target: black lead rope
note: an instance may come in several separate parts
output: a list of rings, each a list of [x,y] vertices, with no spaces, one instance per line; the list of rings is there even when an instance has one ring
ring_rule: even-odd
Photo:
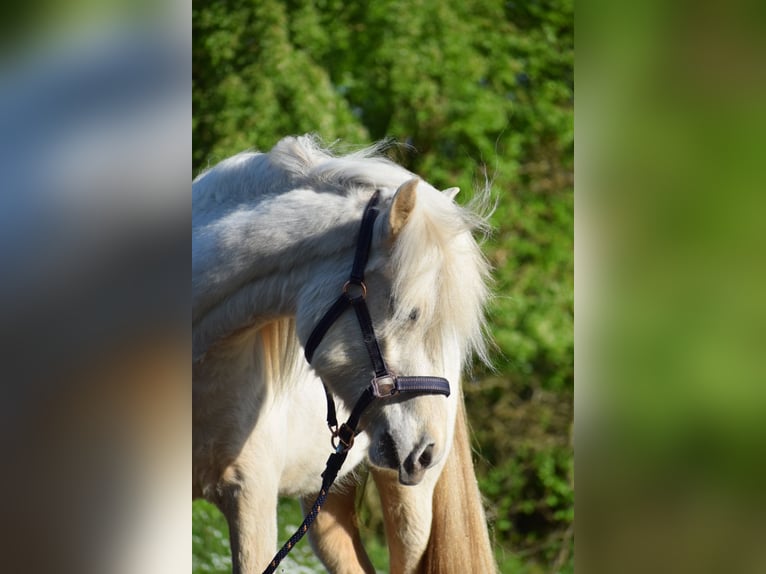
[[[316,518],[354,442],[359,422],[364,411],[374,400],[389,397],[401,393],[450,395],[450,384],[445,378],[428,376],[396,376],[389,371],[383,358],[366,302],[367,289],[364,279],[364,272],[369,256],[375,221],[379,213],[377,206],[381,192],[377,189],[366,206],[362,221],[350,278],[343,287],[342,293],[318,323],[309,337],[305,347],[305,357],[310,364],[317,348],[327,331],[350,306],[354,308],[374,372],[371,383],[364,391],[354,406],[348,419],[339,428],[334,400],[326,385],[325,390],[327,401],[327,422],[332,434],[332,443],[335,451],[328,459],[322,477],[322,485],[314,504],[296,531],[277,553],[262,574],[273,574],[280,563],[303,537]]]
[[[315,520],[326,498],[330,488],[349,452],[347,451],[333,453],[328,459],[325,470],[322,474],[322,485],[319,494],[312,507],[305,517],[302,523],[296,531],[284,545],[279,550],[268,567],[264,570],[263,574],[273,574],[280,563],[289,553],[292,549],[303,537],[307,533],[308,529]]]

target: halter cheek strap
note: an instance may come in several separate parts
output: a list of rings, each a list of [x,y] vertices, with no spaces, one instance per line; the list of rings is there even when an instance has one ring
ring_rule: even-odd
[[[369,258],[375,222],[379,214],[377,206],[381,192],[376,190],[367,205],[363,215],[350,277],[343,287],[342,292],[338,298],[317,324],[308,339],[305,346],[305,357],[310,364],[314,354],[319,344],[329,329],[346,310],[353,304],[357,309],[359,303],[366,309],[365,301],[367,292],[367,288],[364,282],[364,271]],[[372,329],[371,321],[367,312],[368,326]],[[371,338],[375,339],[373,331]],[[376,349],[379,357],[380,350]],[[377,345],[377,339],[373,342]]]
[[[379,214],[377,206],[381,193],[377,189],[365,208],[358,239],[351,274],[340,295],[316,325],[305,345],[305,357],[310,364],[314,353],[329,329],[350,306],[354,309],[372,366],[373,375],[371,381],[355,404],[348,419],[339,428],[334,400],[323,381],[327,402],[327,422],[332,434],[332,443],[335,451],[328,459],[325,470],[322,474],[322,484],[318,497],[300,527],[282,547],[263,573],[272,574],[282,560],[305,534],[315,519],[325,500],[330,489],[354,442],[359,422],[364,411],[377,399],[384,399],[401,393],[450,395],[450,385],[446,378],[431,376],[399,376],[390,372],[383,357],[366,301],[367,287],[364,281],[364,272],[369,256],[375,222]]]

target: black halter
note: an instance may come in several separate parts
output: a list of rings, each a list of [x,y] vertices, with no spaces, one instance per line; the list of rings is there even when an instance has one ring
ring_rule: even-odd
[[[449,381],[441,377],[407,376],[397,376],[391,373],[387,367],[378,342],[366,302],[367,287],[364,281],[364,272],[369,256],[375,220],[379,214],[377,204],[379,200],[380,192],[376,191],[366,206],[360,229],[354,261],[349,279],[345,284],[339,297],[318,323],[309,337],[305,347],[305,357],[310,364],[315,351],[328,330],[349,307],[353,307],[357,317],[374,372],[369,386],[365,390],[354,407],[348,421],[338,429],[333,398],[325,385],[325,390],[328,400],[328,425],[345,449],[351,448],[359,417],[374,399],[387,397],[400,393],[442,394],[449,397],[450,391]]]
[[[401,393],[450,395],[449,382],[444,378],[432,376],[399,376],[392,373],[387,367],[378,342],[366,302],[367,287],[364,281],[364,272],[369,256],[375,220],[379,214],[377,206],[381,192],[377,189],[365,208],[357,243],[355,256],[350,277],[343,287],[342,293],[314,328],[305,345],[305,358],[310,363],[319,344],[329,329],[350,306],[354,308],[371,362],[373,374],[370,383],[357,401],[347,421],[338,428],[334,399],[325,384],[325,392],[327,399],[327,422],[332,434],[332,442],[335,452],[328,458],[319,495],[310,511],[297,531],[279,551],[263,574],[273,573],[280,562],[303,536],[315,519],[354,441],[361,416],[368,406],[376,399],[382,399]]]

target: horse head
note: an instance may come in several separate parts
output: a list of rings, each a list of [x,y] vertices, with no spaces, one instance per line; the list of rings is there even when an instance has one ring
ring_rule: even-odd
[[[380,371],[371,347],[377,344],[388,375],[425,381],[425,377],[448,380],[451,388],[449,396],[416,392],[400,393],[375,399],[362,415],[360,426],[370,438],[369,461],[375,467],[397,471],[400,484],[418,485],[429,468],[441,466],[452,442],[463,363],[474,349],[482,352],[483,305],[486,295],[487,266],[471,233],[472,221],[466,211],[454,204],[455,187],[440,193],[429,184],[412,177],[393,190],[382,190],[378,215],[369,228],[369,255],[362,264],[364,281],[352,286],[349,299],[364,303],[372,325],[366,330],[354,304],[327,320],[327,308],[338,298],[352,261],[359,258],[359,242],[340,261],[345,261],[341,269],[312,278],[298,296],[296,320],[300,342],[310,347],[311,364],[330,391],[351,410]],[[316,336],[317,325],[324,323],[320,337]]]

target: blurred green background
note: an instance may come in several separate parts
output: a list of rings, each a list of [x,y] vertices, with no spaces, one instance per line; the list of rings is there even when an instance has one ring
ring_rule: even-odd
[[[193,175],[231,154],[248,148],[267,150],[283,136],[313,131],[326,141],[357,145],[389,137],[412,146],[392,149],[393,158],[438,187],[461,186],[460,202],[470,200],[471,190],[490,180],[498,205],[492,219],[493,232],[483,246],[494,267],[495,296],[488,311],[494,343],[494,371],[478,365],[464,387],[475,444],[477,470],[501,572],[573,572],[574,549],[573,440],[573,280],[574,28],[572,0],[525,2],[436,0],[371,2],[244,0],[193,0]],[[226,572],[230,567],[224,520],[212,506],[197,501],[193,507],[194,572]],[[370,494],[363,529],[377,568],[386,569],[379,513]],[[299,508],[289,500],[280,502],[281,533],[299,522]],[[307,546],[296,559],[295,571],[317,571]]]
[[[749,0],[686,2],[617,2],[594,0],[578,4],[577,281],[578,304],[577,389],[578,570],[590,573],[766,573],[766,456],[766,389],[764,373],[766,246],[764,228],[766,177],[766,4]]]

